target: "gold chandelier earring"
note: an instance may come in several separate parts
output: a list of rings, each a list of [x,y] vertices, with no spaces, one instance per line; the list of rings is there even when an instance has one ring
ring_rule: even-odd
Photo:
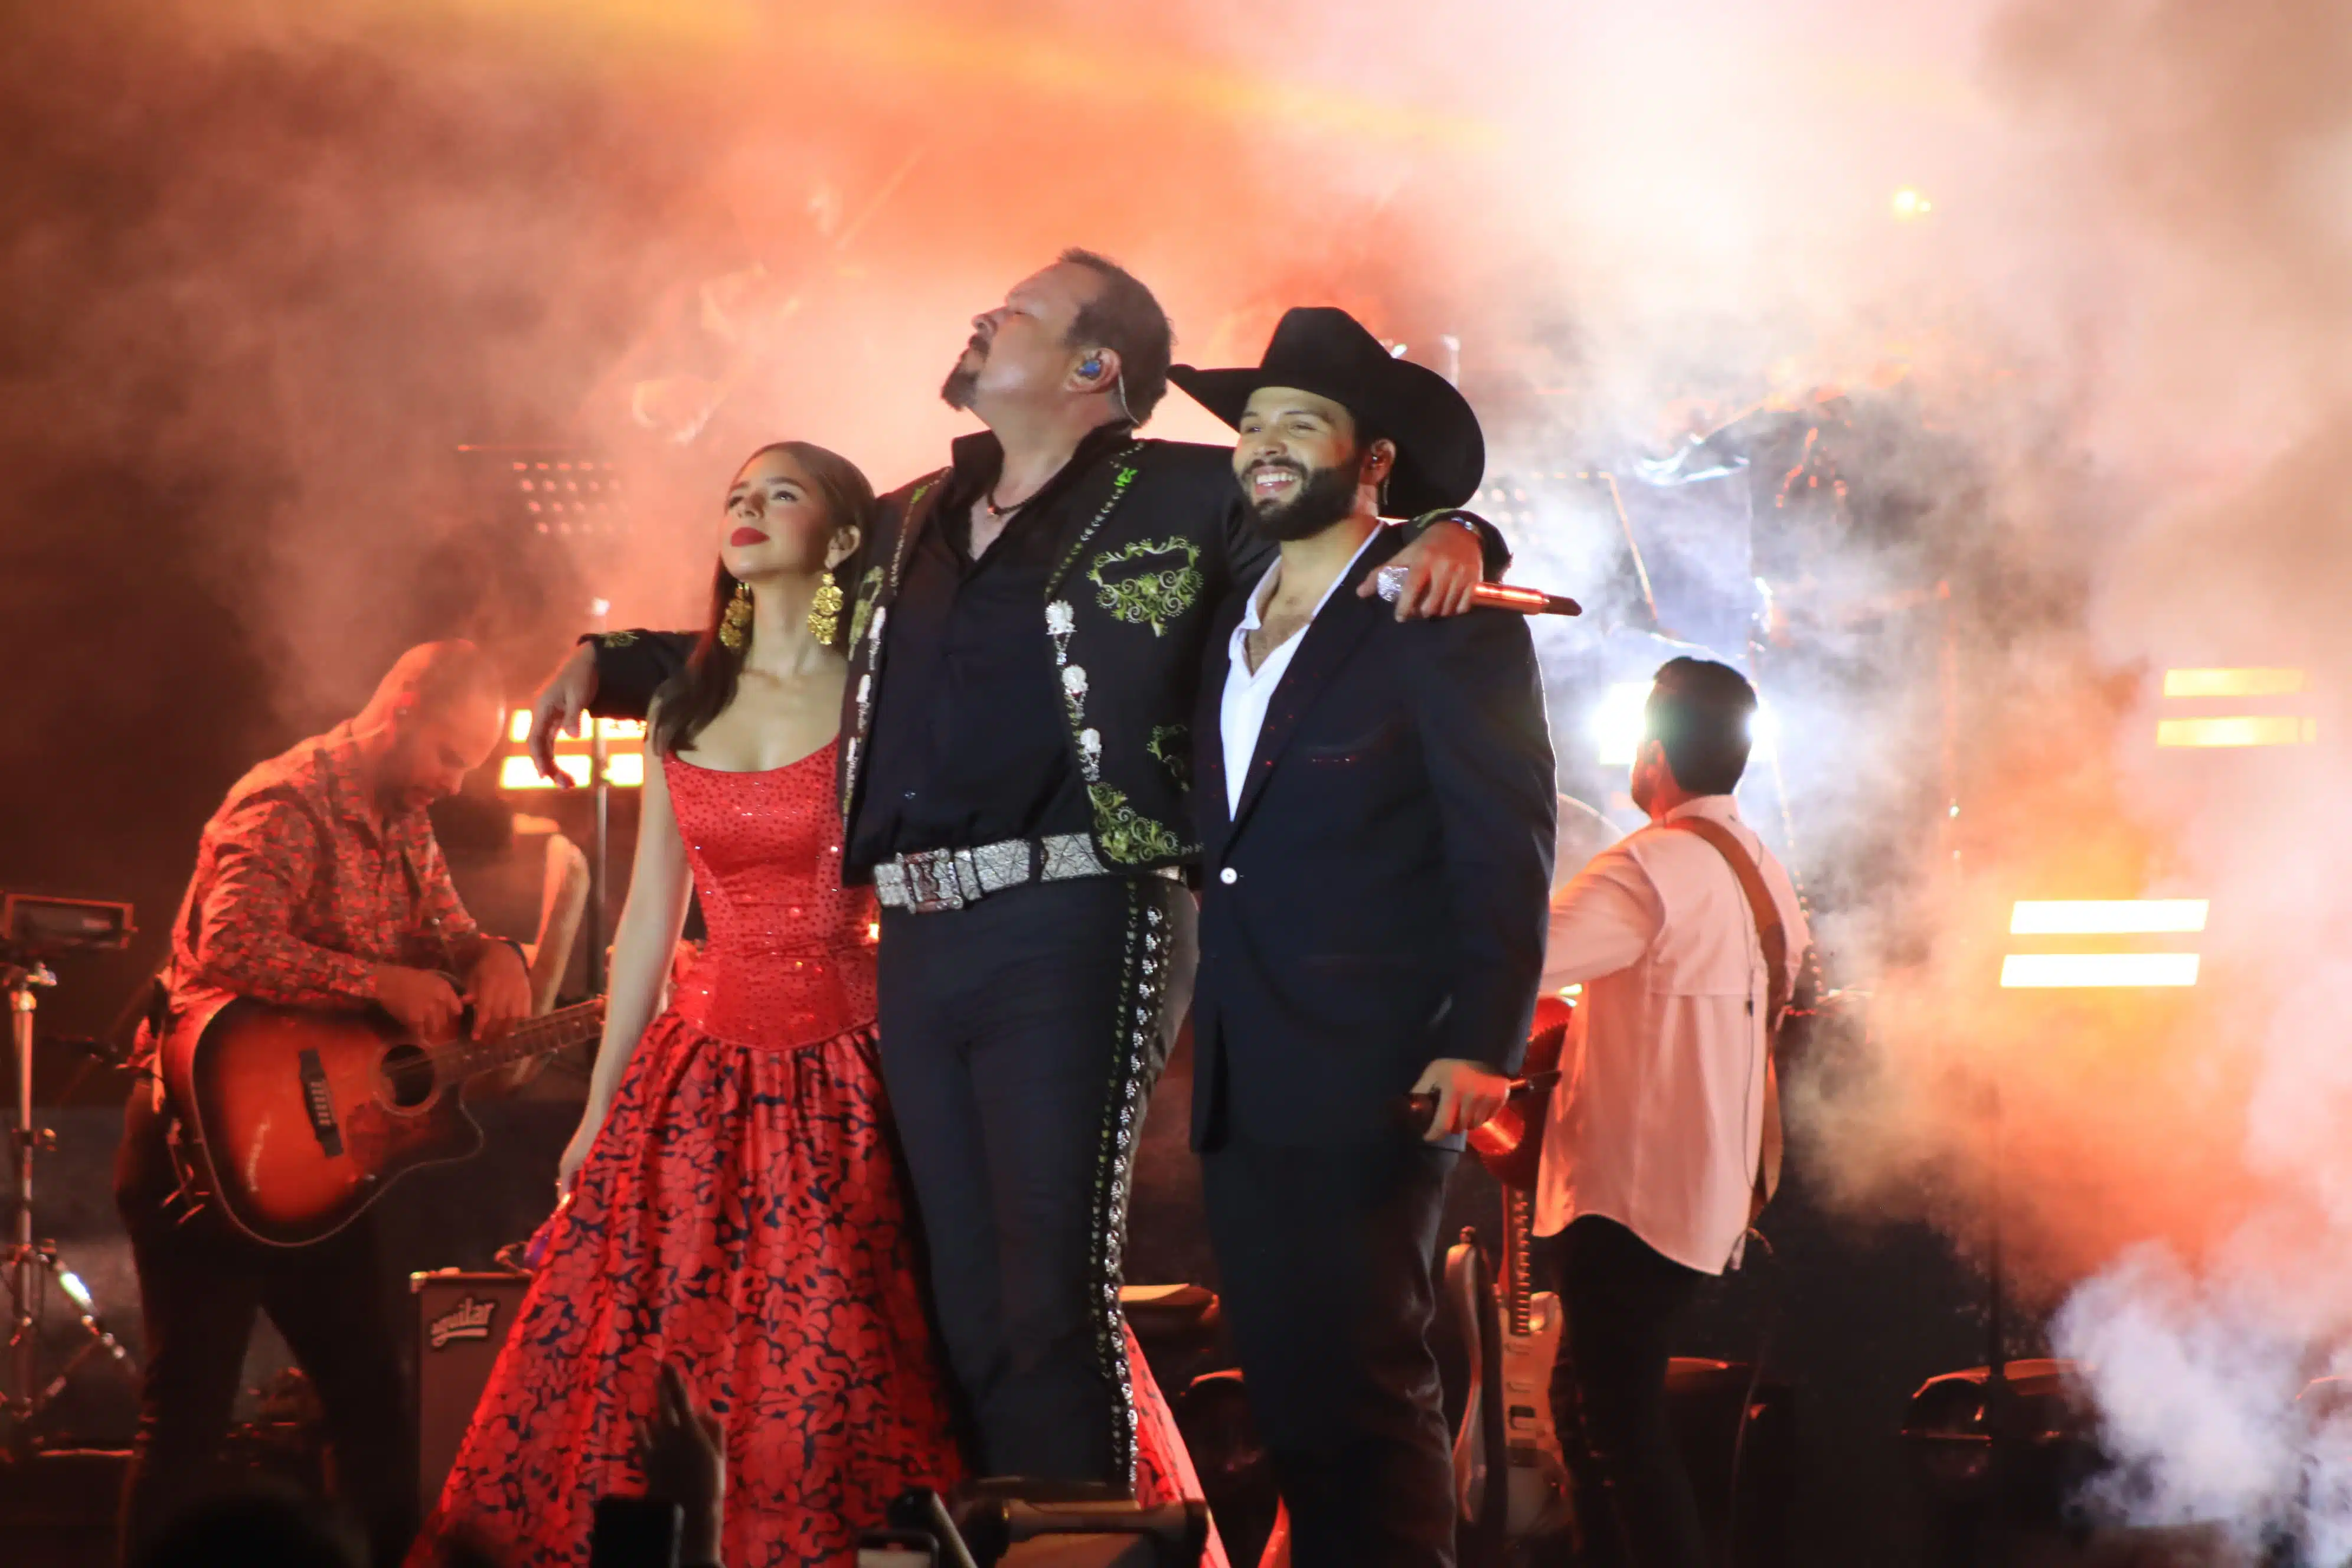
[[[740,582],[723,614],[718,634],[718,640],[730,651],[740,651],[750,640],[753,614],[752,598],[748,584]]]
[[[822,578],[813,595],[807,616],[807,627],[812,637],[822,645],[830,646],[835,642],[838,627],[838,618],[845,601],[843,591],[828,571]]]

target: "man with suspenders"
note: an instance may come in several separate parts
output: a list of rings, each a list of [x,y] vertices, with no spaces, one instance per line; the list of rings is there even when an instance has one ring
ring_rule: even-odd
[[[1618,1560],[1643,1568],[1702,1568],[1706,1557],[1692,1489],[1665,1421],[1664,1378],[1673,1324],[1701,1282],[1738,1263],[1747,1229],[1777,1182],[1780,1134],[1772,1047],[1810,937],[1790,876],[1741,819],[1731,793],[1746,766],[1757,695],[1730,667],[1685,658],[1662,667],[1649,700],[1630,789],[1651,824],[1596,857],[1552,901],[1543,987],[1584,986],[1542,1152],[1535,1228],[1556,1268],[1568,1342],[1552,1386],[1587,1531],[1622,1532]]]

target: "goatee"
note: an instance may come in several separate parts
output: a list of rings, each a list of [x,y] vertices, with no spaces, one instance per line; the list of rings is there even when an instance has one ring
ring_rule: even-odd
[[[971,409],[977,389],[977,383],[988,358],[989,341],[975,331],[941,385],[940,395],[949,407],[961,411]]]
[[[1286,501],[1253,501],[1255,526],[1263,534],[1277,542],[1303,540],[1317,535],[1350,515],[1355,509],[1359,486],[1355,464],[1307,470],[1295,495]]]

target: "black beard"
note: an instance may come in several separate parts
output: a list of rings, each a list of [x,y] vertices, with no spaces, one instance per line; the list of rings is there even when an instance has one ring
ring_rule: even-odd
[[[989,345],[975,331],[941,385],[940,395],[943,402],[951,408],[961,411],[971,409],[981,369],[984,368]],[[970,369],[964,367],[963,355],[977,353],[980,362]]]
[[[940,395],[949,407],[961,411],[970,408],[980,372],[976,368],[966,370],[959,361],[958,365],[951,370],[940,387]]]
[[[1256,527],[1267,537],[1277,542],[1303,540],[1320,533],[1354,512],[1359,487],[1355,466],[1352,461],[1347,466],[1310,469],[1295,495],[1287,501],[1251,500]]]

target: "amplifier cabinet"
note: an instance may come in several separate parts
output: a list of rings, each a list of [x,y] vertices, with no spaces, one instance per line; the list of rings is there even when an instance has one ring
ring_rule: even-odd
[[[421,1510],[429,1514],[436,1500],[530,1279],[525,1275],[503,1272],[468,1272],[452,1268],[411,1274],[410,1286],[415,1304],[418,1480]]]

